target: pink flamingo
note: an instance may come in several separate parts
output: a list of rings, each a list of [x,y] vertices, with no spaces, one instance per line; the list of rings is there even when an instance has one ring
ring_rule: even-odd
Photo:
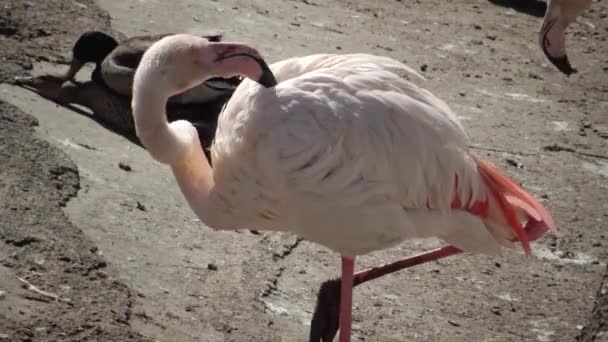
[[[410,68],[390,58],[365,54],[317,55],[290,59],[276,63],[270,69],[256,50],[244,44],[208,41],[196,36],[181,34],[162,38],[146,51],[135,74],[132,105],[137,136],[153,158],[170,166],[182,192],[193,210],[204,223],[215,229],[257,228],[263,230],[292,232],[338,252],[342,257],[342,275],[340,307],[340,342],[350,341],[354,261],[357,256],[393,246],[411,238],[438,237],[453,245],[430,253],[434,259],[462,251],[492,254],[519,241],[526,252],[530,251],[529,239],[555,229],[551,216],[535,199],[489,163],[475,157],[469,152],[464,131],[447,105],[428,91],[409,82],[399,74],[417,75]],[[214,143],[211,148],[213,170],[205,157],[194,127],[187,121],[166,122],[165,105],[168,98],[212,77],[231,77],[237,75],[248,77],[237,89],[220,116]]]
[[[547,0],[547,8],[539,34],[539,43],[544,53],[551,63],[559,70],[568,76],[578,71],[571,66],[566,52],[565,39],[565,32],[568,26],[591,5],[592,0]]]

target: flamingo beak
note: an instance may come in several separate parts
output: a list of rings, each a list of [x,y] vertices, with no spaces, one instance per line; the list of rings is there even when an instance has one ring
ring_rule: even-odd
[[[572,67],[567,56],[565,44],[565,31],[567,24],[561,12],[561,8],[558,5],[548,8],[539,34],[539,43],[545,55],[552,64],[560,71],[568,76],[578,71]]]
[[[238,75],[239,74],[253,80],[266,88],[274,87],[278,84],[274,75],[265,61],[256,50],[244,44],[232,43],[213,43],[217,56],[214,61],[222,77]]]
[[[265,61],[261,57],[249,56],[254,59],[262,71],[262,73],[260,77],[257,81],[259,84],[267,88],[273,87],[277,85],[278,83],[274,75]]]

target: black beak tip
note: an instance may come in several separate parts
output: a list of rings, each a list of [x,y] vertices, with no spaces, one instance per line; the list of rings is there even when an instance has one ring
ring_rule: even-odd
[[[278,84],[273,74],[269,71],[270,72],[264,72],[261,77],[258,83],[267,88],[275,87]]]
[[[274,75],[267,65],[263,65],[266,66],[262,68],[262,74],[259,80],[258,79],[258,83],[267,88],[275,87],[278,83]]]
[[[573,68],[569,61],[567,55],[565,55],[561,57],[554,57],[548,56],[549,59],[552,64],[560,71],[566,75],[569,76],[578,72],[577,69]]]
[[[262,73],[258,81],[257,82],[261,85],[267,88],[275,87],[278,83],[274,75],[265,61],[261,58],[255,58],[260,67],[262,71]]]

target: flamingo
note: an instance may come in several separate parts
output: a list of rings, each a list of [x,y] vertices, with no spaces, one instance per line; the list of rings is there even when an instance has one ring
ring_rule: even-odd
[[[196,36],[180,34],[166,37],[153,44],[144,54],[135,73],[132,106],[137,136],[153,159],[170,166],[179,187],[195,214],[210,228],[224,230],[254,228],[262,230],[291,232],[340,253],[342,262],[342,279],[340,291],[340,342],[350,342],[354,263],[357,256],[394,246],[411,238],[438,237],[452,244],[426,255],[435,259],[463,251],[493,254],[520,242],[526,252],[530,252],[529,240],[556,229],[551,216],[541,204],[491,164],[470,154],[464,130],[447,104],[428,91],[405,79],[417,75],[412,69],[390,58],[366,54],[322,54],[293,58],[274,63],[270,69],[256,48],[241,43],[211,42]],[[187,121],[166,121],[165,106],[167,98],[212,77],[232,77],[236,75],[245,77],[220,115],[215,138],[211,148],[213,169],[203,154],[195,128]]]
[[[544,53],[551,63],[560,71],[568,76],[578,71],[571,66],[566,52],[565,39],[565,31],[572,22],[590,6],[592,0],[547,0],[547,7],[539,34],[539,43]]]

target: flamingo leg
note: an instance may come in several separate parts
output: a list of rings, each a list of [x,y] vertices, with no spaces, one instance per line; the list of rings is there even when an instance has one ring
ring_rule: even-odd
[[[343,294],[346,284],[341,282],[340,278],[327,281],[322,284],[318,293],[317,302],[311,323],[309,342],[331,342],[337,333],[338,327],[338,320],[342,325],[341,316],[341,312],[336,309],[342,304],[338,301],[342,290]],[[450,245],[421,253],[392,263],[362,271],[354,274],[352,279],[348,278],[347,283],[353,287],[388,274],[410,267],[462,253],[464,251]],[[527,240],[532,241],[538,239],[548,229],[544,221],[537,221],[529,217],[524,227]],[[343,278],[344,276],[344,262],[345,258],[343,258]]]
[[[384,275],[396,272],[400,270],[428,262],[437,260],[457,254],[463,251],[453,246],[449,245],[428,251],[387,264],[359,272],[354,275],[353,286],[356,286],[366,282],[380,277]]]
[[[359,272],[353,275],[354,267],[354,259],[351,260],[351,273],[345,272],[345,262],[347,258],[342,258],[342,279],[346,279],[345,274],[351,274],[352,278],[348,279],[344,282],[339,279],[333,279],[323,283],[319,291],[316,306],[311,323],[309,342],[331,342],[337,333],[338,327],[338,319],[340,322],[340,339],[343,335],[343,312],[348,312],[349,316],[348,319],[350,323],[351,307],[352,302],[344,303],[343,299],[338,302],[338,298],[343,297],[344,291],[350,291],[348,299],[352,300],[352,288],[363,283],[400,270],[417,265],[451,256],[463,252],[454,246],[446,246],[432,250],[428,251],[391,263]],[[346,309],[344,304],[349,304]],[[340,307],[339,312],[336,307]],[[344,342],[341,338],[339,342]],[[351,284],[350,288],[347,284]]]
[[[340,296],[341,297],[340,304],[339,342],[351,342],[352,318],[352,291],[354,286],[353,282],[354,272],[354,258],[342,257],[342,278]]]

